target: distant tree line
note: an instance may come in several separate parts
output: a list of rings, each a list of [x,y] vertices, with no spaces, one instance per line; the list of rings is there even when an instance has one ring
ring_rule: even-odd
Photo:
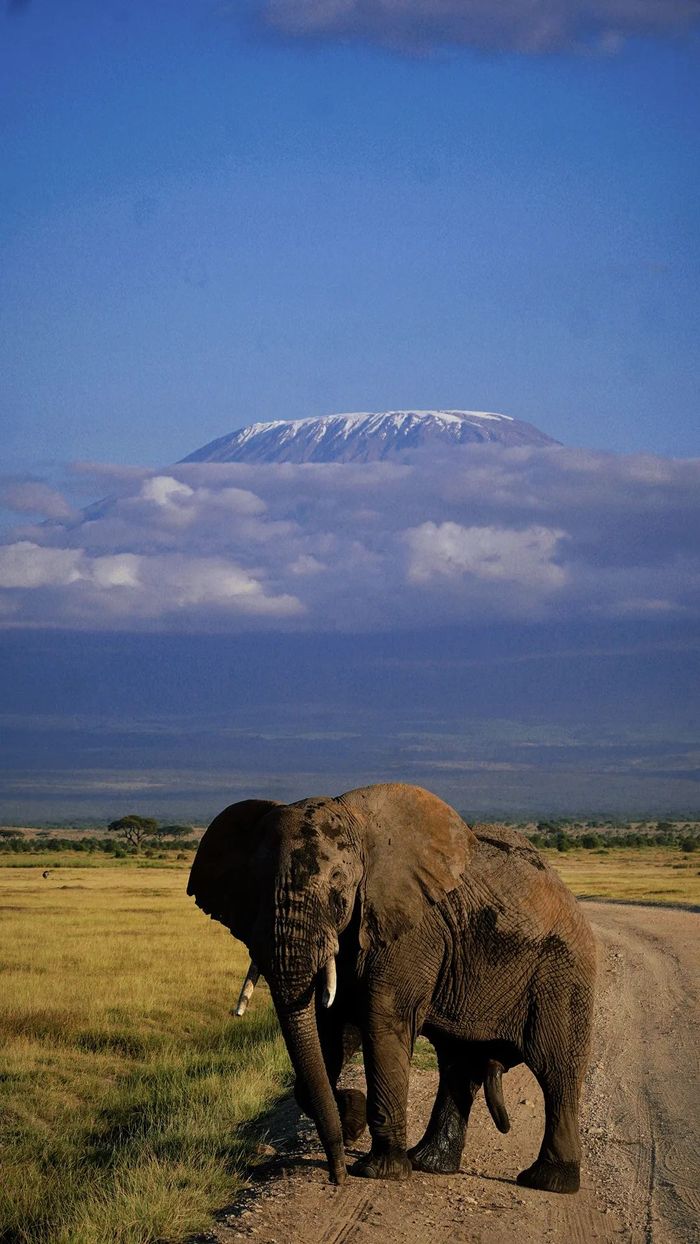
[[[172,824],[160,825],[156,819],[130,814],[109,823],[106,835],[82,835],[78,838],[70,838],[43,831],[31,838],[9,829],[0,829],[0,852],[11,853],[39,853],[68,851],[79,852],[99,852],[119,858],[138,853],[150,854],[196,847],[197,843],[192,825]]]
[[[10,829],[0,829],[0,853],[39,853],[69,851],[102,853],[120,858],[141,853],[148,855],[168,851],[194,849],[198,841],[190,824],[161,824],[155,819],[132,813],[109,822],[106,834],[82,835],[78,838],[68,838],[44,829],[31,838]],[[571,817],[537,821],[536,829],[511,821],[507,823],[524,832],[534,846],[566,851],[575,848],[598,850],[613,847],[637,848],[666,846],[675,847],[686,853],[700,850],[700,832],[697,821],[691,824],[667,820],[643,823],[646,827],[643,832],[623,821],[607,818],[591,825]],[[463,814],[468,822],[480,819]]]
[[[657,822],[655,827],[644,833],[629,828],[626,832],[611,832],[607,829],[602,833],[590,828],[574,835],[565,829],[559,821],[538,821],[536,832],[527,833],[527,837],[535,846],[554,848],[560,851],[566,851],[576,847],[592,850],[614,847],[633,848],[667,846],[677,847],[684,852],[691,852],[700,849],[700,832],[689,825],[679,825],[664,821]]]

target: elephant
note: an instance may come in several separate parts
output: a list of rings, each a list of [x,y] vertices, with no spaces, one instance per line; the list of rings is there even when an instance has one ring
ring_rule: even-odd
[[[580,1181],[579,1096],[589,1052],[596,952],[590,927],[572,894],[526,838],[504,826],[469,827],[454,809],[424,788],[395,783],[362,787],[335,797],[313,797],[289,804],[263,799],[238,801],[221,812],[205,832],[191,868],[188,892],[204,912],[225,925],[249,950],[252,962],[237,1011],[242,1014],[259,972],[267,981],[296,1077],[296,1101],[314,1120],[328,1160],[331,1183],[342,1184],[347,1174],[345,1150],[369,1126],[372,1148],[351,1167],[351,1173],[370,1178],[404,1179],[415,1169],[448,1174],[459,1169],[471,1105],[482,1085],[495,1124],[504,1132],[509,1125],[501,1090],[501,1073],[524,1061],[537,1078],[545,1100],[545,1128],[538,1158],[517,1176],[520,1185],[552,1192],[576,1193]],[[425,1135],[407,1151],[406,1114],[410,1065],[415,1037],[422,1032],[435,1047],[439,1073],[438,1092]],[[343,1062],[362,1043],[368,1094],[337,1087]]]

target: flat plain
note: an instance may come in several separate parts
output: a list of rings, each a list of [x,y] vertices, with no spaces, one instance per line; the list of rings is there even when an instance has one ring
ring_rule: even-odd
[[[258,994],[244,1025],[229,1013],[248,963],[244,949],[219,925],[205,919],[185,894],[187,870],[131,867],[58,867],[45,879],[40,868],[0,868],[0,1166],[0,1241],[22,1244],[136,1244],[166,1238],[179,1240],[208,1223],[212,1207],[230,1198],[240,1186],[250,1147],[244,1128],[285,1087],[288,1060],[264,989]]]
[[[267,1181],[261,1198],[241,1216],[235,1201],[261,1152],[260,1126],[275,1132],[267,1112],[289,1087],[288,1062],[264,986],[259,988],[244,1022],[230,1014],[248,961],[244,950],[221,926],[206,920],[184,893],[189,861],[110,861],[63,852],[59,857],[10,858],[0,870],[0,1038],[3,1050],[0,1072],[0,1241],[4,1244],[142,1244],[182,1241],[212,1227],[212,1211],[229,1206],[210,1239],[302,1240],[278,1211],[282,1200],[324,1226],[316,1238],[363,1240],[356,1200],[367,1222],[384,1220],[383,1238],[404,1239],[397,1224],[388,1231],[396,1190],[352,1180],[346,1190],[347,1214],[326,1184],[312,1140],[302,1121],[278,1139],[284,1176]],[[598,1042],[589,1085],[586,1122],[590,1180],[582,1199],[521,1196],[524,1204],[549,1205],[547,1222],[533,1217],[530,1239],[563,1238],[575,1221],[569,1203],[595,1208],[595,1220],[578,1223],[574,1239],[681,1240],[686,1203],[676,1189],[666,1210],[662,1184],[677,1157],[677,1187],[689,1181],[687,1142],[677,1105],[668,1107],[674,1068],[686,1081],[698,1059],[687,1039],[689,937],[697,932],[697,915],[671,906],[700,907],[698,854],[650,846],[642,849],[546,852],[576,894],[656,907],[585,904],[600,939],[604,964]],[[500,1139],[479,1112],[474,1120],[480,1158],[470,1142],[458,1184],[418,1176],[411,1181],[412,1199],[423,1187],[413,1241],[435,1221],[433,1239],[501,1240],[493,1224],[514,1227],[506,1212],[516,1194],[511,1181],[521,1151],[537,1145],[539,1092],[523,1069],[514,1070],[506,1083],[514,1124],[512,1136]],[[429,1049],[421,1048],[416,1060],[413,1112],[417,1122],[436,1091]],[[650,1144],[655,1150],[653,1187],[646,1175]],[[645,1028],[653,1055],[642,1073]],[[470,1235],[451,1234],[461,1212]],[[626,1100],[642,1102],[636,1115],[622,1109]],[[304,1152],[294,1148],[300,1125]]]

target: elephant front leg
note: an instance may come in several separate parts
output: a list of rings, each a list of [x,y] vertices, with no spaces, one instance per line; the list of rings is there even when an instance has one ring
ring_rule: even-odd
[[[365,1070],[367,1082],[367,1120],[372,1139],[371,1149],[350,1168],[352,1174],[368,1178],[402,1180],[410,1176],[412,1168],[406,1150],[406,1119],[410,1064],[413,1040],[410,1025],[400,1027],[395,1018],[385,1023],[379,1021],[371,1022],[363,1040]]]

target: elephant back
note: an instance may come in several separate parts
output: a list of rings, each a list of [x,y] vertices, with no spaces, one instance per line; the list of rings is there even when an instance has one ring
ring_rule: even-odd
[[[561,946],[566,946],[585,967],[585,971],[592,974],[595,970],[596,953],[591,928],[578,901],[556,871],[526,837],[510,827],[499,824],[478,824],[470,826],[478,844],[474,870],[486,884],[493,895],[508,896],[501,918],[504,927],[512,920],[515,927],[527,928],[535,941],[548,934],[558,933]]]
[[[508,826],[501,824],[479,823],[470,827],[478,841],[515,859],[519,859],[538,870],[547,870],[549,866],[544,858],[534,845],[524,835]]]

